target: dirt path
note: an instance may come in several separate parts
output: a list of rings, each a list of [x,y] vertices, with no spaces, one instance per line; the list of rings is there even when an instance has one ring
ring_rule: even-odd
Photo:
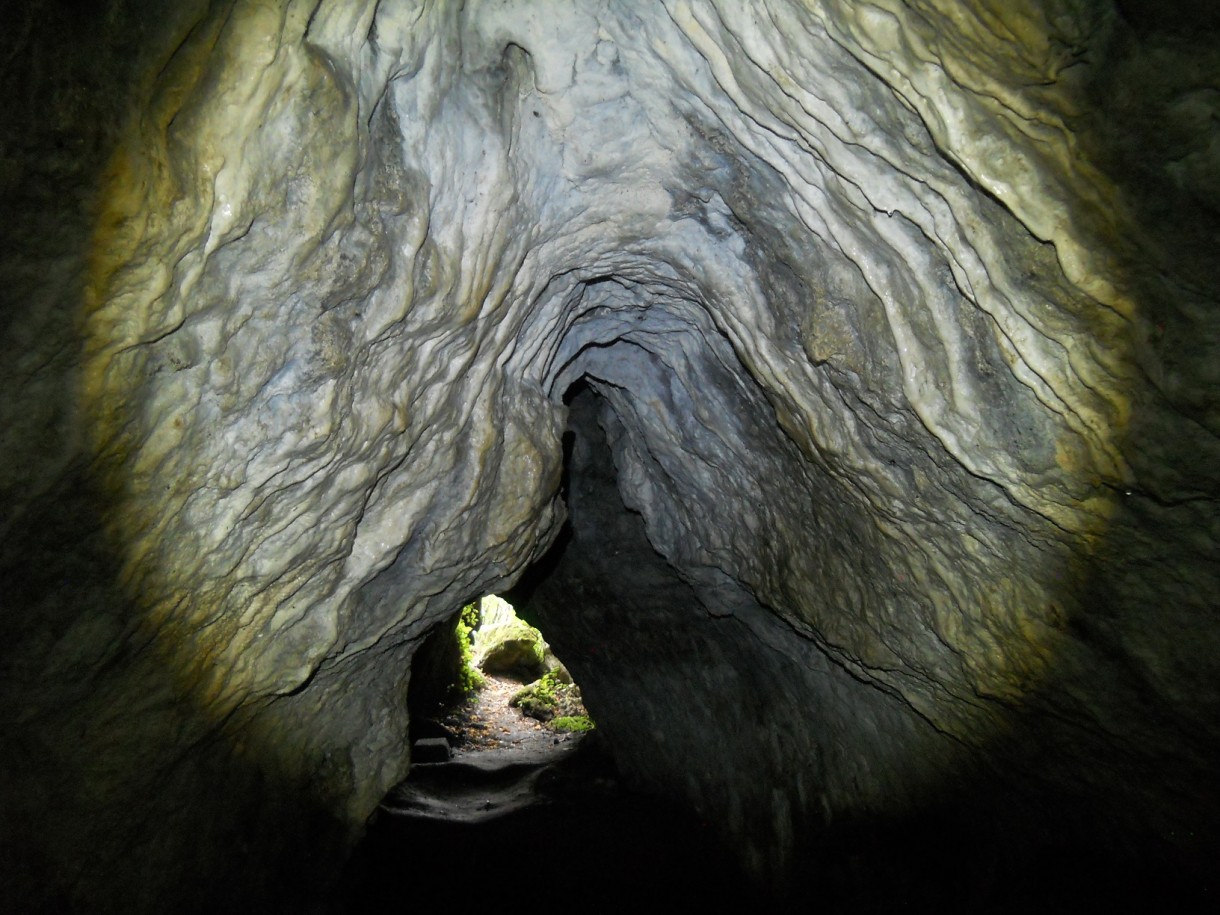
[[[550,749],[559,750],[566,744],[579,740],[581,735],[553,731],[544,724],[527,717],[518,710],[509,706],[509,699],[525,685],[512,679],[486,674],[486,685],[472,699],[443,717],[440,722],[457,737],[454,749],[454,759],[493,750],[515,750],[535,752],[544,752]]]
[[[414,764],[408,779],[393,788],[381,805],[382,811],[398,818],[443,823],[475,823],[510,815],[533,806],[542,800],[538,787],[539,778],[577,750],[584,735],[556,731],[510,707],[509,701],[524,685],[512,679],[487,675],[484,688],[439,721],[451,736],[452,754],[448,761]]]

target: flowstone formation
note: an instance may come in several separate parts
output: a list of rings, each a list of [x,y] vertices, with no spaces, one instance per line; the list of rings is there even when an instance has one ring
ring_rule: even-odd
[[[1214,42],[1134,3],[805,0],[622,2],[226,2],[161,5],[118,1],[91,11],[51,3],[6,14],[3,84],[14,114],[3,130],[5,340],[3,419],[3,864],[6,893],[21,903],[156,911],[310,895],[326,882],[384,793],[408,772],[407,683],[415,648],[471,598],[502,592],[542,620],[625,773],[699,811],[757,875],[816,885],[836,829],[874,832],[928,813],[1035,834],[1102,836],[1191,862],[1214,854],[1220,734],[1216,277],[1211,265],[1220,226],[1219,64]]]

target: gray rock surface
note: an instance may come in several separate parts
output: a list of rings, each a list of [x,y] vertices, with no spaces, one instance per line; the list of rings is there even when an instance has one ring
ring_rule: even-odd
[[[331,873],[377,803],[408,771],[406,692],[414,649],[463,603],[521,582],[624,769],[705,813],[757,872],[814,873],[825,830],[1003,792],[1098,834],[1157,837],[1186,858],[1214,855],[1220,727],[1218,291],[1213,257],[1220,228],[1217,43],[1125,3],[796,0],[563,3],[193,2],[29,3],[0,13],[2,245],[0,729],[4,891],[22,904],[172,911],[188,900],[239,908]]]

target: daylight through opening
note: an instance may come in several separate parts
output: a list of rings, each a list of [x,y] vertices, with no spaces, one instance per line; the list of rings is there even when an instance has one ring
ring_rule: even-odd
[[[493,594],[465,605],[453,620],[436,628],[418,654],[413,668],[410,698],[413,764],[429,764],[489,751],[544,753],[594,728],[572,675],[537,627],[522,619],[508,601]]]

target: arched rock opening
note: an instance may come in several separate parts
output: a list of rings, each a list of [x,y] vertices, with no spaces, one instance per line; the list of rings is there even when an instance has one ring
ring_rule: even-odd
[[[5,876],[16,898],[165,910],[188,898],[245,905],[309,872],[324,881],[389,786],[406,774],[409,661],[428,631],[468,598],[518,585],[599,707],[625,769],[708,815],[753,869],[791,880],[818,872],[818,846],[835,824],[879,824],[952,801],[965,811],[1027,806],[1038,828],[1112,836],[1189,860],[1211,860],[1217,809],[1216,461],[1216,51],[1149,24],[1139,4],[895,2],[437,3],[185,3],[154,28],[148,3],[118,0],[90,13],[56,3],[10,14],[3,86],[14,99],[2,176],[13,219],[6,227],[4,634]],[[563,434],[575,434],[565,501]],[[678,688],[701,697],[680,709],[665,700]]]

